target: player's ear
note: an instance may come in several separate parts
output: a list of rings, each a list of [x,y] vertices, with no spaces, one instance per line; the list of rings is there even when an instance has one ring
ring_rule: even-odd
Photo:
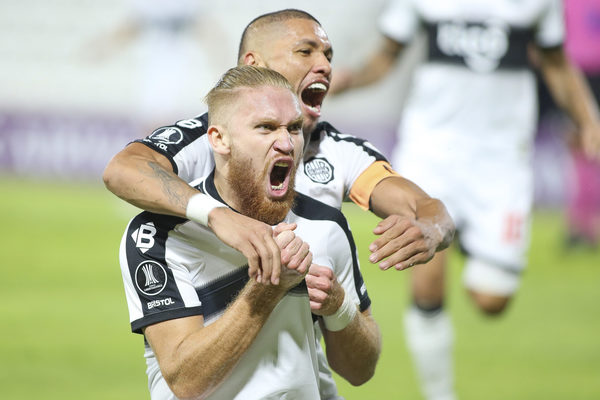
[[[207,131],[208,138],[212,148],[215,153],[223,155],[229,154],[231,150],[230,145],[230,137],[222,125],[211,125]]]
[[[244,65],[260,66],[264,66],[265,65],[260,56],[261,55],[254,51],[250,51],[246,53],[245,54],[242,59]]]

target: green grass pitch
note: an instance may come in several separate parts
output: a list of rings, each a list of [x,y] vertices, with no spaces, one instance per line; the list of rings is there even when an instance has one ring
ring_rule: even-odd
[[[127,221],[136,211],[111,195],[100,185],[33,182],[4,177],[0,181],[2,192],[0,207],[2,218],[0,245],[3,263],[0,281],[0,399],[134,399],[149,398],[146,385],[142,337],[131,333],[118,263],[118,245]],[[529,265],[519,293],[506,314],[496,319],[485,318],[472,306],[460,284],[461,257],[454,252],[450,272],[448,307],[455,325],[455,349],[457,389],[461,399],[600,399],[600,252],[565,252],[561,246],[562,225],[560,213],[539,211],[535,214]],[[358,389],[340,381],[340,390],[347,400],[390,399],[419,399],[414,373],[405,348],[401,320],[409,300],[408,283],[409,272],[382,271],[367,262],[367,246],[373,238],[371,231],[378,219],[351,206],[345,208],[358,245],[364,277],[373,303],[373,312],[383,332],[383,353],[374,378]]]

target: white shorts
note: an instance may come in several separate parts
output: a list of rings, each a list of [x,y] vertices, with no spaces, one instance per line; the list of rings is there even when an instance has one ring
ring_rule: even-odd
[[[393,159],[395,168],[399,173],[417,184],[431,196],[443,201],[454,221],[458,230],[460,243],[468,255],[518,275],[525,266],[528,246],[533,192],[532,170],[526,157],[507,155],[489,157],[484,154],[471,151],[471,157],[460,157],[450,153],[447,157],[437,155],[433,157],[415,149],[401,148],[396,149]]]

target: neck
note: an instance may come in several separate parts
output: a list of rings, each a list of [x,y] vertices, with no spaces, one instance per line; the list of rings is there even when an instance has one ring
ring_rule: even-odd
[[[216,169],[214,176],[214,183],[218,193],[226,204],[232,208],[236,210],[240,210],[241,203],[239,197],[236,192],[231,186],[227,178],[227,172],[223,172],[219,169]]]

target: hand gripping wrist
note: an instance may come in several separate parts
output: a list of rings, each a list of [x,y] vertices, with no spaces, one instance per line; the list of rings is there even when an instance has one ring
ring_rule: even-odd
[[[208,216],[210,212],[215,208],[220,207],[226,207],[225,205],[218,201],[207,195],[202,193],[199,193],[194,195],[189,199],[186,210],[186,214],[187,218],[191,220],[199,223],[207,227],[208,225]]]
[[[350,298],[345,294],[342,304],[334,314],[327,316],[323,316],[323,319],[326,329],[330,331],[339,331],[345,328],[354,318],[358,310],[356,306]]]

